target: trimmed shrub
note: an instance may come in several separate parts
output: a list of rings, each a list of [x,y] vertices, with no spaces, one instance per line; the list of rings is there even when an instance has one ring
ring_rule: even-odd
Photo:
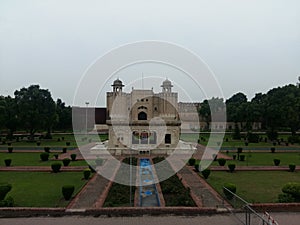
[[[43,161],[48,161],[49,157],[49,153],[45,152],[44,152],[40,154],[40,159]]]
[[[12,185],[7,183],[4,183],[0,184],[0,201],[4,200],[4,199],[8,192],[10,192],[12,188]]]
[[[12,146],[12,143],[11,142],[7,142],[8,147],[9,146]]]
[[[64,141],[66,139],[63,137],[60,138]]]
[[[50,153],[50,147],[44,147],[44,151],[48,153]]]
[[[53,172],[56,173],[60,172],[61,167],[61,163],[57,162],[56,163],[52,163],[51,166]]]
[[[58,159],[59,154],[58,156],[58,154],[54,154],[55,159]]]
[[[232,173],[235,169],[236,165],[234,164],[229,164],[228,167],[230,172]]]
[[[84,179],[87,180],[89,179],[91,174],[91,170],[88,168],[83,170]]]
[[[211,172],[211,170],[210,169],[206,169],[202,171],[201,172],[201,173],[206,180],[209,176]]]
[[[66,146],[70,146],[70,142],[66,142]]]
[[[279,166],[280,162],[280,159],[274,159],[273,161],[275,166]]]
[[[62,193],[64,197],[65,200],[70,200],[75,189],[75,186],[73,185],[64,185],[62,188]]]
[[[12,159],[5,159],[4,161],[6,166],[9,167],[11,165]]]
[[[237,153],[242,153],[243,149],[242,147],[238,147],[237,149]]]
[[[280,193],[278,196],[278,202],[281,203],[288,203],[295,202],[295,200],[292,195],[283,193]]]
[[[98,158],[95,160],[96,166],[102,166],[103,162],[104,161],[100,158]]]
[[[68,166],[70,164],[71,160],[72,159],[66,158],[65,157],[62,161],[64,166]]]
[[[245,155],[240,155],[240,161],[245,161]]]
[[[283,194],[280,194],[278,197],[278,201],[281,202],[300,202],[300,183],[292,182],[285,184],[282,189]]]
[[[70,155],[73,162],[74,160],[75,162],[77,155],[77,154],[72,154]]]
[[[40,146],[41,144],[41,142],[39,141],[35,143],[37,144],[35,145]]]
[[[220,158],[219,157],[218,162],[220,166],[225,166],[226,163],[226,159],[222,158]]]
[[[289,170],[290,172],[294,172],[296,168],[296,165],[294,164],[289,164]]]
[[[236,185],[232,183],[225,183],[223,188],[223,192],[227,199],[229,200],[233,199],[233,196],[235,196],[231,193],[234,193],[235,195],[236,191]]]
[[[271,147],[271,149],[270,147],[271,153],[275,153],[275,147]]]
[[[8,153],[12,153],[13,151],[13,147],[8,147]]]
[[[67,148],[65,146],[62,150],[62,153],[66,153],[67,152]]]
[[[236,160],[236,155],[231,156],[233,157],[233,160]]]
[[[194,166],[196,161],[196,159],[195,158],[191,158],[188,160],[188,164],[191,166]]]

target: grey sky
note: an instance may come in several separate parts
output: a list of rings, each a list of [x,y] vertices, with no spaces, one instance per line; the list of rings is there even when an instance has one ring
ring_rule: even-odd
[[[74,93],[80,79],[84,72],[93,61],[111,49],[126,43],[144,40],[159,40],[176,43],[189,49],[201,57],[211,68],[219,82],[226,98],[239,91],[244,92],[250,99],[258,92],[265,92],[271,88],[290,83],[295,83],[300,73],[300,2],[296,0],[252,0],[247,1],[237,0],[183,1],[167,0],[161,1],[155,0],[151,1],[131,0],[122,1],[104,0],[77,1],[67,0],[62,1],[48,0],[39,1],[27,0],[0,0],[0,95],[12,95],[14,90],[33,84],[38,84],[50,90],[54,98],[60,97],[68,104],[72,104]],[[203,96],[196,93],[190,93],[193,101],[202,100]],[[158,75],[153,71],[144,71],[146,75]],[[173,77],[168,74],[158,74],[164,76]]]

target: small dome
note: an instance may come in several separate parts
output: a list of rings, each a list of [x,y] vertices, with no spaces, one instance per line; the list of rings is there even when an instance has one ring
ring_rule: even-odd
[[[113,85],[111,86],[116,86],[123,87],[124,86],[121,80],[117,79],[113,82]]]
[[[163,81],[163,83],[161,87],[173,87],[173,86],[170,80],[166,79],[167,80]]]

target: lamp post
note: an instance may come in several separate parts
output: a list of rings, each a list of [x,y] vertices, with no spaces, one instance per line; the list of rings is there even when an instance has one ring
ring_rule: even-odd
[[[86,108],[85,112],[86,110],[85,115],[86,113],[85,118],[85,126],[86,130],[85,128],[86,133],[85,131],[86,135],[86,139],[87,137],[88,132],[87,125],[87,120],[88,122],[87,117],[87,113],[89,102],[85,102],[86,106]]]

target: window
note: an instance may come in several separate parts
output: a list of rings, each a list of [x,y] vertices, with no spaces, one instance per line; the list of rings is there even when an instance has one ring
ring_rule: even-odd
[[[156,144],[157,140],[156,142],[157,139],[156,134],[156,132],[151,132],[150,134],[149,143],[152,144]]]
[[[141,144],[148,144],[148,133],[146,132],[142,132],[140,138],[141,136]]]
[[[166,134],[165,137],[165,144],[171,144],[171,134]]]
[[[132,133],[132,144],[139,144],[139,133],[135,131]]]
[[[140,112],[138,115],[138,120],[147,120],[147,114],[144,112]]]

